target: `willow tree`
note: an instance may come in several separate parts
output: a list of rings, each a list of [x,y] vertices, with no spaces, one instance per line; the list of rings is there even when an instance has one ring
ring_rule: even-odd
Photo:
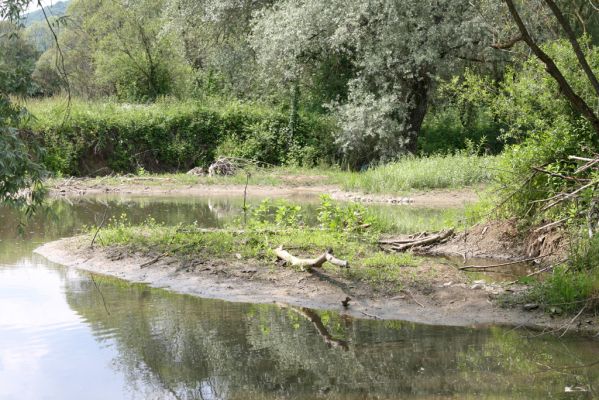
[[[470,53],[481,43],[480,18],[467,2],[444,0],[423,1],[417,0],[371,0],[367,1],[317,0],[284,0],[259,14],[253,30],[252,39],[258,61],[266,73],[266,78],[289,82],[309,80],[315,60],[323,59],[322,55],[339,55],[351,65],[352,75],[346,80],[347,98],[328,104],[339,120],[340,130],[337,140],[348,162],[355,167],[374,160],[390,160],[405,152],[416,152],[418,134],[428,107],[431,88],[438,74],[453,68],[459,56]]]

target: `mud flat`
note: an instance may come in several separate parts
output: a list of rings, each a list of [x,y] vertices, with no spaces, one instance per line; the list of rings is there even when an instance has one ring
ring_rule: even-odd
[[[453,326],[511,325],[550,330],[567,326],[568,318],[552,318],[540,311],[524,311],[521,307],[503,308],[496,301],[499,296],[511,296],[525,288],[512,286],[508,291],[498,284],[469,281],[466,274],[449,264],[431,261],[422,263],[414,273],[419,276],[417,285],[406,285],[399,295],[389,296],[379,293],[363,283],[347,281],[334,283],[322,272],[316,274],[274,265],[262,265],[250,260],[229,261],[190,259],[183,261],[166,257],[142,268],[148,261],[153,260],[152,256],[128,252],[124,247],[97,247],[90,249],[88,237],[73,237],[48,243],[36,249],[36,253],[57,264],[166,289],[179,293],[238,302],[263,303],[279,303],[312,308],[333,310],[359,318],[403,320],[419,323]],[[599,321],[595,318],[583,326],[568,327],[570,332],[591,330]],[[343,307],[341,302],[348,294],[353,298],[348,308]]]

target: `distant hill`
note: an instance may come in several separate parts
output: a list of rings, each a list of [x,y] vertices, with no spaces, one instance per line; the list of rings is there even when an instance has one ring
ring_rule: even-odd
[[[70,2],[70,0],[56,2],[52,5],[45,8],[48,17],[54,16],[55,17],[59,17],[65,15],[68,6]],[[23,17],[23,23],[26,27],[31,25],[36,22],[44,20],[44,15],[41,9],[26,13]]]

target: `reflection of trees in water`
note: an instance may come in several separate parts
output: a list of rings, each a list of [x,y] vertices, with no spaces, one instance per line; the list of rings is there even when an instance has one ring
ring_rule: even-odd
[[[539,361],[550,363],[570,362],[562,350],[567,348],[571,358],[593,358],[585,353],[588,342],[582,341],[560,346],[553,339],[523,340],[520,333],[501,329],[479,330],[464,328],[440,328],[407,323],[351,320],[330,312],[319,312],[308,318],[295,310],[262,305],[248,305],[206,300],[156,291],[140,286],[99,282],[111,314],[106,314],[100,298],[89,280],[67,281],[67,299],[71,307],[87,319],[99,340],[105,340],[110,331],[119,353],[115,365],[139,393],[154,393],[149,398],[181,398],[185,399],[238,398],[250,399],[288,397],[299,398],[391,398],[400,394],[424,398],[450,396],[477,398],[549,398],[552,393],[563,393],[565,385],[572,385],[570,378],[558,373],[544,373],[530,379],[531,368]],[[349,342],[347,352],[341,347],[331,347],[324,338],[323,328],[330,339]],[[597,379],[596,371],[590,378]]]

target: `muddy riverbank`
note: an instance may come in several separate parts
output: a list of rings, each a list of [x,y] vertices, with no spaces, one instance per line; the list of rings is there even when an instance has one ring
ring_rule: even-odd
[[[360,318],[400,320],[429,324],[457,326],[514,325],[546,330],[567,328],[571,332],[593,332],[599,324],[598,318],[585,318],[584,325],[577,324],[567,325],[568,318],[559,317],[553,318],[538,310],[526,311],[519,307],[503,308],[497,300],[504,299],[517,295],[524,287],[511,287],[507,290],[500,285],[471,281],[466,274],[449,264],[433,262],[423,262],[413,273],[414,279],[394,296],[378,293],[365,284],[358,282],[339,281],[332,283],[325,273],[312,274],[278,266],[274,262],[270,265],[261,265],[243,260],[233,263],[226,263],[215,260],[190,259],[185,262],[168,257],[162,258],[148,266],[140,267],[153,258],[144,255],[128,253],[124,248],[112,247],[90,249],[88,238],[76,237],[51,242],[39,247],[35,252],[51,261],[65,266],[116,277],[129,281],[142,283],[180,293],[239,302],[264,303],[281,303],[298,306],[330,310]],[[346,309],[340,302],[349,295],[353,298]]]

